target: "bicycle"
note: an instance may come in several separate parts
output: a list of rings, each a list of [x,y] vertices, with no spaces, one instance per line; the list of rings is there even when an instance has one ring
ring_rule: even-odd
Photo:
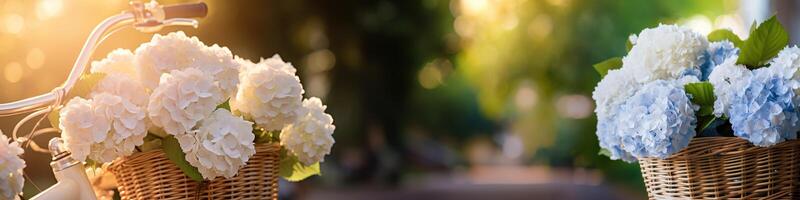
[[[58,136],[50,139],[47,150],[40,149],[31,139],[42,133],[58,131],[54,128],[37,130],[38,125],[49,112],[61,105],[64,97],[74,86],[86,69],[95,50],[105,39],[122,29],[131,27],[143,33],[153,33],[169,26],[189,26],[197,28],[199,22],[193,18],[201,18],[206,16],[208,9],[206,4],[202,2],[196,3],[169,5],[163,6],[153,1],[149,3],[143,3],[139,1],[130,1],[131,9],[107,18],[95,27],[85,42],[72,68],[66,81],[60,86],[48,93],[13,102],[0,104],[0,117],[30,113],[16,124],[12,133],[12,138],[17,141],[38,151],[50,152],[52,159],[50,165],[58,183],[44,190],[31,199],[97,199],[96,195],[93,190],[84,168],[84,164],[72,158],[71,153],[64,148],[63,142]],[[17,133],[22,125],[36,117],[41,117],[33,127],[31,132],[26,137],[18,137]]]

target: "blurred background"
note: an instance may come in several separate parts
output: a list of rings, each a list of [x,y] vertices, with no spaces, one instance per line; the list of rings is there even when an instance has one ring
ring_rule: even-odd
[[[781,21],[795,39],[800,38],[799,3],[791,1],[708,0],[616,1],[562,0],[294,0],[231,1],[207,0],[210,12],[197,29],[168,29],[161,33],[181,30],[198,37],[207,44],[218,44],[229,47],[236,55],[253,60],[278,54],[298,68],[307,96],[321,97],[335,119],[334,148],[322,166],[324,175],[298,183],[281,182],[281,196],[290,199],[529,199],[644,199],[646,195],[638,166],[600,156],[595,130],[596,121],[591,93],[599,78],[591,65],[612,56],[624,56],[627,36],[662,23],[679,23],[705,34],[717,28],[729,28],[744,38],[753,20],[762,20],[777,12]],[[8,102],[48,92],[63,82],[86,37],[100,20],[129,8],[127,0],[2,0],[0,4],[0,102]],[[24,156],[28,164],[25,197],[32,196],[55,182],[48,164],[50,155],[28,151]],[[125,29],[107,40],[96,52],[95,58],[100,59],[115,48],[134,49],[152,36]],[[21,116],[0,118],[0,127],[8,135]],[[47,135],[36,140],[43,145],[53,135]],[[161,4],[197,1],[165,1]]]

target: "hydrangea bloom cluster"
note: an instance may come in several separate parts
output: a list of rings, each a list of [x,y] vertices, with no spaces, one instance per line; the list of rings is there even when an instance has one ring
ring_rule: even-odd
[[[25,168],[26,164],[24,160],[19,157],[23,154],[23,150],[16,141],[11,141],[0,131],[0,199],[17,199],[17,195],[21,194],[24,185],[23,168]]]
[[[800,49],[796,46],[790,46],[792,47],[787,47],[781,51],[779,53],[771,62],[770,68],[773,68],[778,71],[777,73],[783,76],[784,79],[796,80],[800,80],[800,71],[798,70],[800,67]],[[791,86],[792,88],[796,90],[800,88],[796,83],[798,81],[794,81]]]
[[[276,55],[256,63],[236,57],[226,48],[215,45],[207,46],[195,37],[189,37],[181,32],[165,35],[156,35],[150,42],[143,44],[133,52],[121,49],[113,50],[105,59],[92,63],[91,73],[104,74],[102,79],[93,84],[90,93],[70,99],[59,111],[59,126],[66,146],[77,160],[84,161],[88,159],[101,162],[109,162],[119,157],[130,155],[137,146],[143,145],[145,136],[150,132],[155,137],[175,137],[185,155],[184,159],[198,170],[204,178],[209,180],[219,177],[232,178],[255,153],[255,128],[266,130],[284,137],[280,142],[304,164],[308,165],[322,161],[324,156],[328,154],[334,142],[332,135],[334,129],[332,116],[324,113],[325,107],[319,99],[315,98],[303,101],[303,88],[293,66]],[[230,109],[224,105],[227,100],[230,104]]]
[[[702,61],[703,54],[708,47],[708,42],[705,37],[687,28],[674,25],[660,25],[657,27],[643,30],[636,38],[635,44],[629,52],[623,59],[623,68],[628,68],[632,76],[636,77],[639,82],[647,82],[662,79],[672,79],[677,78],[684,74],[687,69],[692,68],[697,68]]]
[[[690,139],[695,136],[696,118],[694,114],[698,107],[691,102],[683,87],[688,83],[698,82],[702,75],[700,65],[708,58],[709,44],[704,37],[688,29],[672,25],[661,25],[655,28],[646,29],[639,34],[629,37],[633,46],[628,55],[622,59],[622,68],[608,71],[607,75],[598,84],[593,93],[593,98],[597,105],[595,111],[598,117],[597,134],[601,147],[609,152],[611,158],[632,162],[637,158],[650,157],[664,158],[686,147]]]
[[[186,154],[186,160],[193,166],[197,167],[202,176],[206,179],[211,180],[219,176],[230,178],[236,175],[237,171],[244,165],[255,152],[253,141],[255,136],[252,132],[252,123],[235,116],[230,111],[223,109],[218,109],[200,123],[199,127],[190,134],[183,134],[176,137],[180,144],[181,148]]]
[[[752,75],[751,71],[749,70],[743,65],[736,64],[737,56],[733,56],[732,58],[727,60],[715,67],[709,77],[709,81],[714,87],[714,92],[717,100],[714,103],[714,113],[717,117],[721,117],[728,111],[732,101],[735,97],[735,93],[743,89]]]
[[[735,135],[748,140],[758,146],[770,146],[789,139],[795,139],[800,126],[797,108],[798,99],[790,85],[791,80],[783,78],[779,71],[772,68],[760,68],[752,72],[753,74],[746,84],[745,87],[735,92],[731,102],[730,109],[728,113]]]
[[[130,50],[124,49],[115,49],[108,54],[107,57],[102,60],[92,62],[90,72],[95,73],[103,73],[107,74],[114,73],[121,73],[138,79],[138,72],[135,70],[137,69],[134,65],[134,54]]]
[[[628,162],[632,162],[636,160],[632,155],[624,150],[621,138],[617,126],[619,123],[617,115],[621,110],[620,106],[642,86],[631,77],[627,75],[621,70],[610,70],[604,79],[599,82],[593,93],[593,97],[597,105],[595,111],[598,117],[597,134],[601,147],[609,151],[611,159],[621,159]]]
[[[672,25],[660,25],[629,37],[629,43],[632,47],[620,63],[610,59],[594,66],[599,72],[606,75],[594,90],[593,97],[597,104],[596,112],[598,118],[597,133],[601,146],[612,159],[632,160],[645,157],[666,158],[688,146],[689,140],[694,137],[740,137],[759,147],[769,147],[784,141],[797,139],[800,128],[800,95],[800,49],[796,46],[785,47],[788,35],[774,16],[761,24],[753,27],[751,37],[743,40],[730,31],[721,30],[709,35],[710,42],[704,37],[688,29]]]
[[[130,51],[122,50],[115,50],[110,53],[108,57],[100,61],[92,63],[92,72],[107,74],[104,78],[97,83],[89,95],[89,100],[78,97],[71,100],[60,111],[60,120],[59,125],[67,147],[71,149],[74,157],[83,162],[87,157],[93,160],[103,162],[109,162],[120,156],[130,155],[137,145],[141,145],[146,134],[147,130],[145,107],[147,103],[147,93],[136,77],[135,71],[129,69],[133,66],[133,55]]]
[[[622,133],[621,138],[624,150],[636,157],[651,157],[664,158],[688,146],[689,140],[695,136],[696,119],[694,113],[697,106],[693,105],[683,89],[683,85],[673,81],[658,80],[646,84],[619,108],[621,112],[617,113],[617,132]]]
[[[206,75],[201,71],[195,68],[188,68],[181,70],[175,70],[170,73],[162,74],[159,86],[155,88],[149,98],[148,111],[149,116],[154,125],[163,128],[166,133],[177,136],[185,134],[194,128],[200,120],[204,119],[212,113],[217,106],[225,100],[222,91],[214,83],[212,78]]]
[[[707,51],[703,57],[704,62],[700,65],[701,75],[700,80],[708,80],[710,75],[715,68],[724,62],[733,58],[734,63],[738,57],[739,49],[735,47],[733,43],[729,41],[722,41],[718,42],[714,42],[710,43]]]
[[[235,97],[231,99],[231,108],[243,114],[246,118],[254,120],[258,125],[267,130],[280,130],[285,126],[294,122],[298,115],[297,111],[301,108],[302,96],[304,91],[299,78],[295,74],[296,69],[289,63],[284,62],[279,56],[276,55],[271,58],[264,60],[256,64],[243,60],[244,66],[240,76],[241,82]]]
[[[225,47],[221,47],[215,44],[211,46],[207,46],[196,37],[189,37],[180,31],[162,35],[155,35],[150,42],[143,44],[136,49],[136,61],[141,78],[146,87],[152,89],[158,86],[160,77],[165,73],[169,73],[174,70],[179,70],[187,68],[195,68],[200,70],[206,75],[212,75],[215,85],[221,89],[223,93],[229,96],[235,92],[238,83],[239,65],[234,60],[233,55],[229,49]]]
[[[326,106],[324,106],[319,98],[313,97],[303,101],[302,110],[299,114],[299,119],[297,123],[291,124],[284,128],[280,134],[282,146],[286,147],[289,152],[297,156],[300,161],[306,165],[310,165],[324,160],[324,156],[328,154],[334,142],[332,135],[334,131],[333,118],[328,114],[324,113]]]

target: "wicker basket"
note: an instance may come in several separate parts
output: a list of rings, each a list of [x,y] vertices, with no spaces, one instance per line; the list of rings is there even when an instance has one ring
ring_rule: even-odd
[[[740,199],[800,199],[800,140],[787,141],[768,148],[754,146],[748,141],[734,137],[709,137],[707,138],[694,138],[687,148],[666,159],[645,158],[639,160],[641,170],[650,199],[725,199],[729,198]]]
[[[257,144],[256,153],[238,173],[235,177],[228,179],[221,178],[201,184],[190,179],[174,164],[166,157],[163,151],[154,151],[134,154],[115,161],[110,165],[109,169],[116,177],[120,194],[122,199],[277,199],[278,189],[279,145],[275,144]]]

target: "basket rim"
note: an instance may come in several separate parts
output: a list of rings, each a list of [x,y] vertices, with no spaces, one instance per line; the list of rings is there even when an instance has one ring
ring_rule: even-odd
[[[130,155],[118,157],[108,164],[108,169],[112,170],[117,167],[122,163],[123,163],[127,160],[142,156],[154,154],[166,154],[162,148],[156,149],[144,152],[135,152]],[[268,150],[274,148],[275,151],[279,151],[283,147],[279,143],[275,142],[269,142],[267,143],[260,143],[254,144],[254,148],[257,152],[261,149]]]
[[[760,149],[777,148],[781,148],[793,145],[800,145],[800,139],[792,139],[784,141],[768,147],[764,147],[756,146],[749,141],[739,137],[715,136],[711,137],[696,137],[691,139],[688,146],[680,151],[663,159],[654,157],[637,158],[638,161],[657,160],[688,159],[693,159],[707,157],[746,153],[750,151],[755,151]],[[733,149],[739,149],[736,151],[730,151]]]

